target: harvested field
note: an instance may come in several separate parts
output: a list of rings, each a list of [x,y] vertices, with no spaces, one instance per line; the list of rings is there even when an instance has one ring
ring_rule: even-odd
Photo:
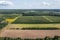
[[[57,36],[55,35],[60,36],[60,30],[3,30],[5,31],[1,32],[1,37],[10,37],[15,38],[19,37],[24,38],[43,38],[47,36],[52,37]]]
[[[6,26],[7,28],[5,29],[16,28],[20,28],[18,29],[25,28],[60,28],[60,24],[10,24]]]
[[[55,27],[60,28],[60,24],[9,24],[4,28],[2,29],[1,34],[0,32],[1,37],[10,37],[15,38],[19,37],[24,38],[42,38],[46,36],[48,36],[53,37],[57,35],[58,36],[60,36],[60,30],[10,30],[10,28],[21,28],[26,27],[24,28],[31,27],[31,28],[34,27],[46,28],[49,27]]]

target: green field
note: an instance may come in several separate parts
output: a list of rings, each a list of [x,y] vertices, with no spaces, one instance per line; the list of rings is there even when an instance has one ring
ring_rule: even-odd
[[[54,22],[60,22],[60,16],[45,16]]]
[[[25,24],[35,24],[48,23],[60,23],[60,17],[56,16],[21,16],[14,22],[12,23],[18,24],[22,24],[20,23]]]
[[[17,13],[17,14],[13,13],[12,14],[0,14],[0,24],[3,24],[3,25],[0,25],[1,28],[2,26],[4,27],[3,25],[4,25],[4,23],[8,25],[10,23],[10,24],[14,24],[16,25],[19,24],[19,27],[18,28],[24,27],[23,28],[25,27],[26,29],[27,27],[30,28],[31,27],[31,28],[54,28],[55,27],[55,28],[59,28],[60,25],[60,16],[56,16],[55,14],[54,16],[51,16],[52,13],[51,12],[49,17],[49,12],[46,11],[46,12],[44,12],[42,11],[42,12],[40,11],[40,12],[36,12],[36,13],[35,12],[23,13],[22,14],[20,13],[20,14]],[[56,27],[54,26],[54,24],[59,24],[59,26],[58,25]],[[24,24],[24,26],[21,26],[21,24]],[[45,24],[49,26],[45,26]],[[28,26],[25,26],[25,25],[28,25]],[[44,26],[42,27],[43,24]],[[36,16],[36,14],[38,15]],[[51,23],[52,25],[50,25]],[[9,22],[9,21],[11,21]],[[13,22],[11,23],[11,22]],[[37,24],[39,24],[37,25]],[[8,12],[9,13],[9,12]],[[30,15],[31,14],[31,15]],[[26,15],[27,15],[27,16]],[[28,15],[29,15],[29,16]],[[7,20],[7,21],[6,21]],[[31,24],[31,25],[30,24]],[[11,25],[10,26],[11,26]],[[17,26],[16,26],[17,27]],[[15,28],[15,27],[14,28]]]
[[[3,25],[4,25],[4,23],[9,24],[8,22],[6,22],[5,20],[7,19],[14,19],[14,18],[19,17],[13,22],[11,24],[14,24],[18,26],[16,26],[17,28],[21,28],[21,27],[24,28],[25,27],[25,28],[60,28],[59,26],[60,26],[60,16],[23,16],[21,14],[0,14],[1,16],[0,16],[0,22],[5,21],[5,22],[3,22],[3,25],[0,25],[0,28],[3,26],[4,27]],[[57,26],[54,26],[55,24],[57,24]],[[10,27],[13,25],[10,25]],[[51,26],[50,24],[52,24]],[[45,25],[45,24],[47,24]],[[29,25],[31,25],[29,26]],[[46,26],[46,25],[48,25]],[[18,24],[18,25],[17,24]],[[58,24],[59,24],[59,25]],[[26,25],[26,26],[25,25]],[[28,26],[27,25],[28,25]],[[44,25],[44,26],[43,26]],[[15,27],[14,28],[15,28]]]

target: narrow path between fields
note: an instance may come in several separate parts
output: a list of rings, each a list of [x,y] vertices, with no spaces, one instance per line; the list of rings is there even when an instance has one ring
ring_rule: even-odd
[[[50,22],[52,22],[54,21],[45,16],[42,16],[42,17]]]
[[[19,15],[17,18],[16,16],[10,24],[12,23],[20,17]]]

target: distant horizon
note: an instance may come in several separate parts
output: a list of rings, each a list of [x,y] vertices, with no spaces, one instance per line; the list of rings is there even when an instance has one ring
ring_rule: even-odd
[[[0,9],[60,9],[60,0],[0,0]]]
[[[38,9],[38,10],[60,10],[60,9]],[[21,10],[34,10],[34,9],[21,9]],[[5,10],[5,9],[0,9],[0,10]],[[7,8],[6,10],[8,10]],[[12,9],[12,10],[14,10]],[[36,9],[35,9],[36,10]]]

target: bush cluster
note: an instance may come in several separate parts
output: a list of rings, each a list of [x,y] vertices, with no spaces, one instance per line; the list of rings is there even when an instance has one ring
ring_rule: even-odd
[[[7,24],[8,23],[3,23],[1,24],[0,22],[0,30],[6,26]]]
[[[60,28],[54,28],[56,27],[48,28],[42,28],[34,27],[36,28],[32,27],[31,28],[27,27],[29,28],[10,28],[10,30],[60,30]]]
[[[52,38],[48,36],[44,37],[46,38],[34,38],[36,39],[30,38],[23,38],[25,39],[19,38],[14,38],[4,37],[0,37],[0,40],[60,40],[60,36],[55,36]]]
[[[55,28],[51,27],[53,28],[23,28],[20,30],[59,30],[59,28]]]

